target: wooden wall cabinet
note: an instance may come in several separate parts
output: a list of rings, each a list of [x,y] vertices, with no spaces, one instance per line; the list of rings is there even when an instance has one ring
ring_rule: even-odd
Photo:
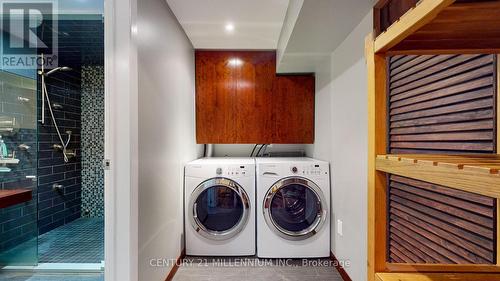
[[[314,76],[290,75],[277,76],[277,90],[274,95],[273,101],[274,127],[273,143],[313,143],[314,139],[314,103],[315,81]]]
[[[276,55],[274,51],[213,51],[197,50],[196,55],[196,127],[197,143],[313,143],[314,131],[314,76],[309,75],[276,76]]]

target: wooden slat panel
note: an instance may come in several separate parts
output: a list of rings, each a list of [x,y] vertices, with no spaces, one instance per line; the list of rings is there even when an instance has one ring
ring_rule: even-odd
[[[438,261],[429,255],[422,249],[416,248],[408,242],[393,233],[390,234],[391,241],[395,241],[405,249],[405,251],[412,252],[414,252],[417,257],[422,261],[419,262],[424,263],[434,263]]]
[[[411,200],[400,197],[396,195],[392,195],[390,198],[391,200],[400,204],[411,208],[419,212],[424,213],[441,220],[446,221],[453,225],[455,225],[473,233],[476,233],[488,239],[493,239],[493,232],[489,227],[485,227],[481,225],[463,219],[453,215],[437,209],[430,207],[425,206],[422,202],[415,202]]]
[[[482,88],[482,89],[469,92],[465,92],[460,94],[442,97],[441,98],[435,97],[438,95],[423,95],[419,96],[419,99],[415,99],[415,101],[408,99],[402,100],[398,102],[393,103],[393,108],[390,113],[393,115],[400,114],[408,112],[416,111],[448,105],[456,103],[490,97],[492,96],[492,87]]]
[[[406,85],[395,89],[391,91],[391,102],[403,99],[421,94],[449,87],[455,85],[467,82],[466,84],[470,84],[470,81],[476,79],[489,75],[493,76],[491,64],[483,67],[460,74],[446,79],[433,82],[431,78],[430,78],[424,82],[432,82],[421,86]],[[461,92],[461,89],[457,89],[457,92]],[[481,84],[477,86],[481,87]]]
[[[404,223],[410,222],[416,227],[423,232],[424,230],[433,233],[435,237],[442,237],[446,239],[441,242],[448,244],[447,240],[452,243],[451,246],[455,249],[457,253],[459,252],[465,255],[470,255],[469,258],[478,263],[491,262],[494,260],[494,253],[483,248],[479,246],[469,242],[449,232],[447,228],[443,229],[431,225],[427,222],[420,219],[407,214],[396,209],[391,209],[391,214],[393,214],[396,220],[400,220]],[[476,260],[475,256],[469,254],[467,251],[475,253],[481,258]],[[413,251],[413,249],[409,249],[409,251]],[[459,245],[460,247],[455,246]],[[466,251],[462,250],[465,249]]]
[[[475,132],[453,133],[442,133],[428,134],[392,135],[389,139],[394,142],[411,141],[458,141],[463,140],[461,141],[478,140],[491,140],[493,137],[493,133],[488,131],[484,132],[480,131],[481,132]]]
[[[396,60],[391,61],[390,67],[391,71],[400,71],[395,69],[408,62],[418,57],[419,56],[413,55],[408,55],[406,56],[399,56],[400,58]]]
[[[494,246],[494,242],[490,239],[485,238],[480,235],[474,233],[466,230],[462,228],[454,226],[454,225],[449,223],[425,214],[416,210],[400,204],[395,202],[391,202],[391,212],[396,212],[394,211],[400,210],[405,213],[421,219],[439,228],[443,229],[447,229],[449,232],[477,245],[486,249],[490,249]]]
[[[433,82],[437,80],[446,78],[472,69],[478,67],[492,63],[493,59],[492,56],[487,56],[477,59],[478,55],[463,55],[459,56],[441,55],[410,69],[407,73],[401,73],[391,76],[391,89],[405,85],[411,84],[410,88],[413,88]]]
[[[495,199],[468,192],[466,192],[454,189],[447,188],[417,180],[412,179],[398,176],[392,174],[391,178],[393,181],[409,185],[417,186],[421,189],[433,191],[450,196],[472,202],[492,207],[495,203]]]
[[[484,206],[458,199],[452,197],[448,195],[444,195],[433,191],[424,190],[419,187],[415,187],[410,185],[398,183],[399,182],[391,181],[391,187],[394,188],[423,197],[459,208],[464,209],[477,214],[489,217],[493,217],[493,208]]]
[[[429,60],[422,64],[416,66],[412,68],[407,71],[393,75],[390,79],[391,84],[391,88],[395,88],[413,81],[424,77],[441,70],[445,67],[450,67],[465,61],[472,58],[468,56],[462,56],[458,57],[458,59],[456,55],[443,55],[439,56],[435,56]]]
[[[392,240],[390,242],[390,252],[400,258],[403,262],[408,263],[419,263],[419,258],[410,252],[406,251],[405,250],[404,248]]]
[[[390,121],[397,121],[413,119],[432,116],[436,116],[443,115],[451,113],[459,112],[472,111],[483,109],[488,109],[492,108],[493,98],[487,98],[489,99],[484,99],[467,102],[460,103],[452,105],[414,112],[396,115],[390,117]]]
[[[452,261],[445,256],[438,252],[436,248],[433,248],[425,242],[427,241],[424,238],[418,235],[414,235],[414,233],[404,228],[391,227],[389,233],[390,231],[390,236],[394,234],[396,235],[405,241],[415,249],[421,249],[425,254],[429,256],[437,262],[441,261],[441,262],[445,261],[445,263],[452,263]]]
[[[417,127],[396,128],[391,130],[390,135],[412,134],[428,133],[449,132],[465,131],[478,130],[492,130],[494,126],[494,120],[481,120],[483,121],[468,122],[452,123],[433,125]]]
[[[428,233],[427,233],[420,228],[415,226],[411,224],[403,224],[397,221],[394,217],[390,217],[390,225],[398,229],[404,229],[419,241],[420,243],[428,245],[440,254],[444,256],[452,262],[449,263],[462,264],[468,264],[469,261],[457,253],[455,253],[454,249],[448,249],[446,245],[442,245],[438,243],[442,242],[444,241],[434,241],[435,237]],[[441,263],[445,263],[444,261]],[[425,234],[426,236],[422,235]]]
[[[389,262],[406,263],[472,264],[496,264],[496,200],[488,197],[399,176],[391,175],[389,183],[389,201],[388,205],[389,229],[388,242]]]
[[[485,217],[468,212],[470,211],[454,207],[422,197],[417,195],[402,191],[398,189],[391,188],[391,194],[400,197],[418,204],[423,205],[442,212],[452,216],[457,217],[472,223],[480,225],[490,230],[494,224],[492,218]]]
[[[412,119],[404,121],[397,121],[391,122],[391,128],[418,126],[447,123],[469,121],[474,121],[484,119],[490,119],[494,118],[495,114],[493,109],[482,109],[473,111],[440,115],[436,116]]]
[[[425,63],[434,57],[435,56],[427,55],[423,55],[421,56],[417,56],[413,59],[409,61],[406,63],[402,64],[397,68],[391,70],[391,74],[395,76],[398,75],[403,75],[409,71],[411,71],[417,66]],[[392,76],[391,79],[392,81]]]
[[[403,56],[398,56],[396,60],[390,60],[389,82],[389,153],[396,153],[413,152],[418,153],[493,153],[496,149],[496,137],[495,120],[497,115],[495,107],[496,71],[496,60],[494,55],[475,54],[467,55],[411,56],[408,60]],[[398,67],[392,67],[392,63],[398,63]]]

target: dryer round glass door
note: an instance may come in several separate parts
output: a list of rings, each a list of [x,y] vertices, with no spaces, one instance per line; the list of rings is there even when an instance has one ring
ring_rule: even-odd
[[[244,189],[236,182],[225,178],[212,178],[198,185],[191,195],[189,203],[189,217],[193,228],[201,235],[212,240],[225,240],[235,236],[245,227],[249,217],[250,211],[250,201],[248,196]]]
[[[267,225],[278,235],[289,240],[304,240],[314,235],[320,230],[326,219],[328,212],[326,201],[322,191],[316,184],[307,179],[299,177],[290,177],[279,181],[272,186],[268,191],[264,199],[264,215]]]

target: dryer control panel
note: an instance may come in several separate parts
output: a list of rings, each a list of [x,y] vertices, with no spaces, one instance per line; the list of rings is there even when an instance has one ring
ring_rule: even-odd
[[[259,165],[259,175],[264,176],[275,177],[298,176],[323,176],[329,174],[329,167],[328,163],[308,162],[309,163],[297,162],[290,162],[292,163],[278,164],[271,163],[269,164],[267,163]]]
[[[311,164],[309,165],[292,165],[290,166],[290,170],[293,174],[306,176],[309,175],[317,175],[328,174],[328,169],[324,169],[326,168],[322,166],[324,165],[315,164]]]

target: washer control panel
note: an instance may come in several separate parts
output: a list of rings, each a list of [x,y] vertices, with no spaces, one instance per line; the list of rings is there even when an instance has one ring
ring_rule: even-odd
[[[240,165],[242,166],[235,166],[217,167],[215,171],[215,172],[217,176],[245,176],[249,174],[248,171],[248,167],[244,165]]]

